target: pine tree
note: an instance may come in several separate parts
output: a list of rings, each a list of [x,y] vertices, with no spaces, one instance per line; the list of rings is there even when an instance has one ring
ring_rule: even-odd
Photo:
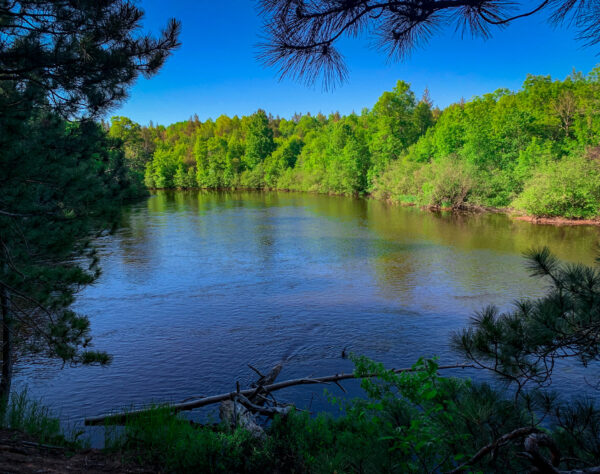
[[[539,299],[527,299],[517,302],[514,311],[500,313],[496,307],[488,307],[474,317],[469,327],[454,335],[454,346],[479,368],[489,371],[514,390],[514,405],[528,407],[530,418],[536,427],[551,428],[551,437],[544,442],[553,452],[553,462],[564,462],[566,468],[573,469],[597,464],[600,454],[600,407],[588,399],[563,400],[549,390],[557,362],[570,360],[586,369],[593,378],[585,377],[591,387],[598,387],[599,380],[594,380],[593,375],[600,359],[600,265],[562,264],[546,248],[528,253],[529,267],[533,276],[544,278],[550,285],[547,294]],[[540,454],[533,451],[529,459],[536,468],[545,467],[540,472],[558,472]],[[600,468],[596,467],[576,472],[598,472]]]
[[[126,168],[121,144],[108,137],[106,131],[92,120],[125,97],[127,89],[140,74],[150,76],[158,71],[177,43],[179,24],[172,20],[159,38],[137,34],[144,13],[126,0],[62,1],[36,0],[6,1],[0,0],[0,29],[3,38],[0,44],[0,182],[3,186],[0,201],[0,294],[2,317],[2,373],[0,381],[0,398],[7,400],[10,391],[13,357],[16,348],[28,349],[72,363],[106,363],[111,359],[107,354],[90,350],[89,319],[69,309],[76,291],[99,276],[98,260],[90,241],[98,233],[115,225],[122,203],[136,194],[135,186]]]
[[[500,29],[530,15],[546,15],[554,25],[566,24],[578,31],[578,37],[591,46],[600,43],[600,26],[597,2],[587,0],[547,0],[536,2],[505,0],[390,0],[385,2],[370,0],[259,0],[260,10],[264,20],[264,35],[266,42],[260,45],[260,56],[266,66],[276,67],[282,77],[291,77],[313,84],[320,79],[326,89],[346,80],[348,73],[344,58],[337,46],[344,36],[367,37],[392,60],[404,60],[417,46],[426,43],[436,31],[450,27],[487,38]]]

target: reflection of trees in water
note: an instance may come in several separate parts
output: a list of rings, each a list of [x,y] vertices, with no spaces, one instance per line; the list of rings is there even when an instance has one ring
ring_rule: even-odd
[[[345,222],[364,222],[367,217],[367,201],[359,198],[338,196],[328,196],[312,194],[302,194],[297,196],[299,202],[307,208],[311,212],[321,217],[325,217]]]
[[[117,232],[115,240],[118,245],[125,268],[131,265],[138,265],[140,260],[150,260],[155,252],[155,246],[156,242],[152,239],[148,230],[148,211],[145,203],[129,207],[123,214],[121,226]]]
[[[465,250],[491,250],[503,253],[520,254],[533,247],[548,246],[559,258],[570,261],[590,262],[594,255],[594,246],[600,238],[600,228],[592,226],[565,226],[561,227],[535,224],[513,220],[503,214],[474,213],[425,212],[418,209],[392,206],[376,201],[369,201],[369,227],[386,238],[395,239],[401,236],[423,239],[439,244],[452,246]]]
[[[520,296],[541,294],[540,282],[529,279],[521,254],[529,248],[547,245],[562,258],[573,261],[590,262],[594,255],[594,245],[600,234],[599,229],[592,227],[558,227],[533,225],[526,222],[514,221],[504,215],[453,213],[431,213],[409,208],[400,208],[369,200],[368,226],[385,241],[396,241],[404,247],[398,252],[381,252],[372,262],[383,291],[387,296],[400,298],[404,304],[424,304],[432,297],[446,298],[448,307],[453,306],[475,309],[486,303],[505,304]]]
[[[143,205],[132,206],[124,217],[124,224],[117,239],[124,265],[138,267],[152,261],[149,271],[160,271],[160,253],[187,251],[210,261],[212,252],[225,252],[229,257],[230,271],[239,262],[254,262],[262,272],[277,272],[279,264],[293,265],[297,264],[327,267],[333,263],[344,265],[362,264],[365,272],[373,271],[385,295],[417,304],[428,298],[427,288],[435,289],[444,297],[458,299],[467,305],[474,294],[497,296],[508,294],[517,278],[524,288],[533,291],[537,288],[527,277],[524,262],[518,255],[531,247],[547,245],[563,260],[590,262],[593,256],[593,248],[600,235],[600,230],[593,227],[558,227],[537,225],[512,220],[503,215],[455,213],[434,213],[388,205],[379,201],[302,193],[194,190],[190,191],[162,191],[155,194]]]

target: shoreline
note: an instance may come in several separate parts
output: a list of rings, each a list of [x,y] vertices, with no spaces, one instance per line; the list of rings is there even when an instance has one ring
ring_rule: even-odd
[[[350,197],[365,199],[371,199],[393,205],[405,207],[417,207],[421,210],[429,212],[440,212],[473,213],[479,214],[488,213],[504,214],[513,220],[526,222],[537,225],[568,226],[595,226],[600,227],[600,216],[593,219],[576,219],[557,216],[553,217],[541,216],[533,216],[524,214],[511,208],[500,208],[488,206],[464,204],[457,207],[447,207],[432,205],[418,206],[413,203],[409,203],[393,200],[389,198],[378,198],[370,194],[361,195],[357,194],[350,196],[332,193],[321,193],[314,191],[301,191],[285,189],[241,188],[206,188],[194,187],[192,188],[146,188],[150,191],[192,191],[196,190],[209,191],[226,191],[233,192],[237,191],[272,192],[295,192],[319,195]]]
[[[524,215],[522,216],[516,215],[510,217],[516,220],[528,222],[534,224],[542,225],[565,226],[579,226],[583,225],[596,226],[600,226],[600,217],[595,219],[572,219],[560,217],[537,217]]]

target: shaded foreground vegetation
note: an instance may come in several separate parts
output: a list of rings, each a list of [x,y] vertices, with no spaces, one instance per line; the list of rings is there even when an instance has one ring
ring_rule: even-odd
[[[521,90],[514,92],[504,89],[439,109],[434,106],[426,90],[419,101],[407,83],[400,81],[392,91],[384,93],[373,107],[351,115],[297,115],[289,120],[270,116],[261,110],[250,116],[232,118],[225,116],[202,122],[197,117],[168,126],[141,126],[124,117],[113,117],[109,134],[123,140],[129,164],[144,178],[148,188],[247,188],[292,190],[352,195],[369,193],[378,198],[409,204],[456,208],[476,206],[507,207],[535,216],[596,219],[600,214],[600,98],[600,69],[595,69],[587,75],[574,72],[563,81],[553,80],[548,76],[528,76]]]

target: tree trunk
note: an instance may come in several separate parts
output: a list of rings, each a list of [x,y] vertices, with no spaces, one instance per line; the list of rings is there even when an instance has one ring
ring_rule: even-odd
[[[12,330],[13,323],[11,315],[11,309],[10,294],[5,287],[0,287],[0,301],[2,321],[2,362],[0,384],[0,403],[7,404],[11,386],[13,365]]]

